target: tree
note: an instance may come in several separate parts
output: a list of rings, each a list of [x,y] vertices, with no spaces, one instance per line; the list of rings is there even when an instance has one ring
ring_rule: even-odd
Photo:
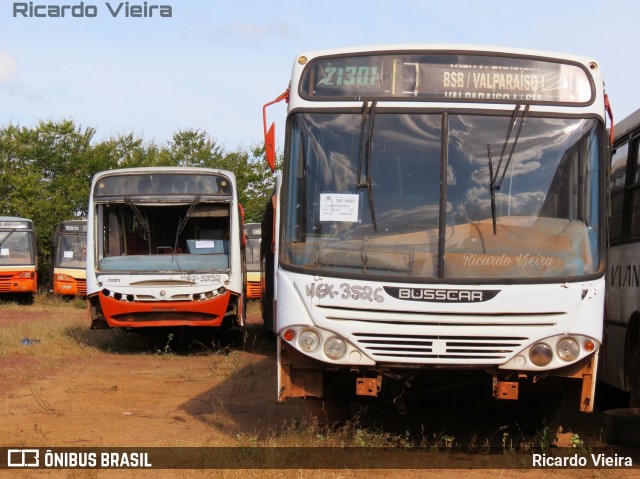
[[[86,217],[91,179],[97,172],[111,169],[148,166],[177,166],[206,167],[232,171],[236,175],[240,202],[244,205],[246,222],[260,221],[275,178],[264,160],[264,149],[260,147],[226,153],[205,131],[188,129],[177,131],[167,144],[145,143],[142,138],[127,134],[95,142],[96,129],[77,126],[70,120],[42,121],[32,128],[10,125],[0,129],[0,215],[25,217],[33,220],[36,231],[40,271],[48,271],[52,235],[58,223],[65,220]],[[47,274],[39,277],[48,282]]]

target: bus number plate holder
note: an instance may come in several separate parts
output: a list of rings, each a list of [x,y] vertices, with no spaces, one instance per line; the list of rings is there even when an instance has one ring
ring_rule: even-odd
[[[375,378],[357,378],[356,383],[356,394],[360,396],[370,396],[377,397],[378,394],[381,388],[382,376],[378,376]]]
[[[501,381],[494,377],[493,382],[493,391],[495,399],[504,400],[518,400],[519,383],[516,381]]]

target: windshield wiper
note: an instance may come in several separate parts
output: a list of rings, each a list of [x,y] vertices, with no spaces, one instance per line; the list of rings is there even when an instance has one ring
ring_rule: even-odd
[[[362,108],[362,118],[360,136],[358,171],[358,177],[357,188],[367,188],[368,192],[368,197],[373,227],[377,233],[377,225],[371,179],[371,161],[373,128],[374,128],[377,100],[372,100],[370,107],[366,99]],[[364,180],[362,174],[363,162],[366,169]],[[369,120],[367,126],[367,118]]]
[[[494,235],[497,235],[497,220],[495,194],[501,187],[512,159],[514,151],[531,105],[526,105],[522,113],[518,129],[510,150],[509,155],[505,163],[501,173],[500,173],[505,153],[511,137],[519,113],[521,108],[521,104],[516,104],[511,117],[505,140],[503,144],[500,158],[497,167],[494,171],[490,144],[487,144],[487,150],[490,178],[491,213],[492,217]]]
[[[187,211],[185,217],[180,220],[177,227],[175,238],[174,246],[172,254],[175,255],[178,246],[179,236],[183,231],[194,209],[201,199],[201,195],[196,195],[194,198]]]
[[[12,229],[10,230],[4,230],[8,233],[0,242],[0,248],[7,240],[17,229]]]
[[[146,234],[145,240],[147,241],[149,250],[149,254],[151,254],[151,235],[149,223],[147,218],[143,217],[143,216],[138,207],[132,202],[130,198],[126,197],[125,196],[124,200],[127,205],[131,207],[136,217],[140,222]]]

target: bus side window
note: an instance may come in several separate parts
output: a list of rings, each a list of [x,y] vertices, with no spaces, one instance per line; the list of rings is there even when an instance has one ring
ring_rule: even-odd
[[[623,225],[624,187],[626,178],[626,174],[628,151],[628,143],[624,143],[616,148],[612,154],[610,179],[611,201],[610,234],[610,239],[615,240],[621,237],[623,229]]]
[[[640,170],[637,163],[640,143],[640,139],[635,139],[632,145],[632,151],[630,155],[630,161],[634,163],[633,184],[629,187],[630,193],[630,206],[631,210],[629,216],[630,225],[629,228],[629,232],[631,236],[640,236]]]

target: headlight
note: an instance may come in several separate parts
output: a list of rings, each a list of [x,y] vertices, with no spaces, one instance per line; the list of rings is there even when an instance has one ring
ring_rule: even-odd
[[[560,358],[565,361],[572,361],[576,359],[580,353],[580,349],[578,343],[574,339],[570,338],[565,338],[560,341],[557,346],[557,353]]]
[[[311,352],[317,349],[320,343],[320,339],[318,334],[312,330],[304,330],[300,335],[298,339],[298,344],[301,349],[306,352]]]
[[[346,346],[345,342],[341,339],[336,337],[331,337],[325,342],[324,349],[325,354],[331,359],[337,360],[343,357],[346,352]]]
[[[551,348],[546,344],[542,343],[538,343],[532,347],[529,354],[531,360],[534,365],[539,366],[545,366],[550,363],[553,357],[553,353]]]

